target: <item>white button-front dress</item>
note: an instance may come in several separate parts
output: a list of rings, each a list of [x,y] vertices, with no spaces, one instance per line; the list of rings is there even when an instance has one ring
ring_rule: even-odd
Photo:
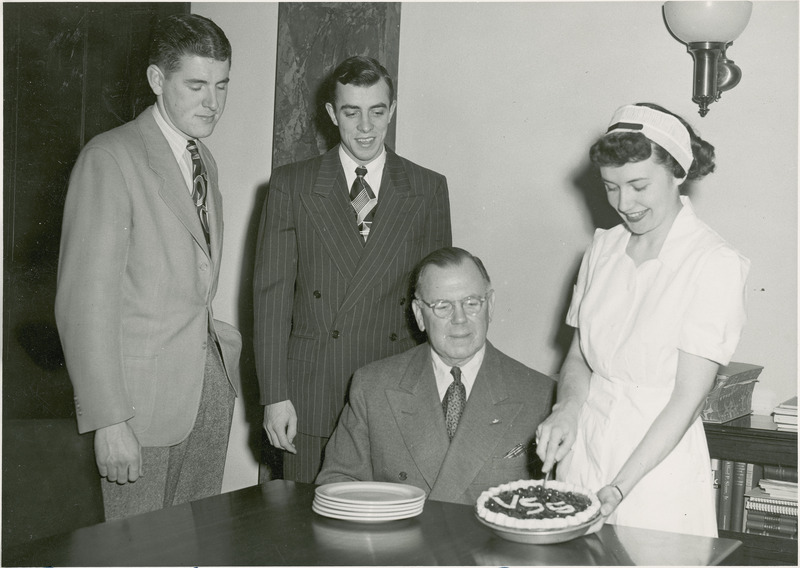
[[[609,230],[597,230],[592,244],[584,256],[566,323],[580,330],[580,346],[592,372],[589,394],[579,417],[578,438],[572,450],[557,468],[557,478],[596,491],[611,482],[668,401],[675,383],[679,350],[727,365],[738,343],[745,320],[745,283],[750,263],[696,216],[688,197],[681,197],[683,205],[672,226],[658,257],[636,266],[625,250],[631,234],[623,223]],[[638,483],[608,520],[616,524],[707,536],[718,536],[709,455],[702,422],[697,419],[671,454]]]

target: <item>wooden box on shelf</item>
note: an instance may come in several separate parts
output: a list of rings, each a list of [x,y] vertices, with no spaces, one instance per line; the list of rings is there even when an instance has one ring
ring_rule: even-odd
[[[715,379],[715,386],[708,395],[701,413],[703,422],[724,423],[743,416],[749,415],[752,411],[751,406],[752,394],[759,375],[764,366],[736,362],[732,362],[728,365],[720,368]]]

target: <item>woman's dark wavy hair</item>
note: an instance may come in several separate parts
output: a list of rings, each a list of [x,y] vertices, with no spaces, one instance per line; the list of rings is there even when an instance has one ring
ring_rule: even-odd
[[[690,135],[691,146],[694,159],[688,172],[661,146],[647,138],[644,134],[636,132],[618,132],[605,135],[598,140],[590,149],[590,160],[599,167],[606,166],[618,167],[627,163],[647,160],[653,154],[657,163],[664,165],[676,178],[699,179],[715,170],[715,159],[714,148],[711,144],[701,139],[684,119],[660,106],[652,103],[637,103],[637,106],[644,106],[674,116],[686,127]]]

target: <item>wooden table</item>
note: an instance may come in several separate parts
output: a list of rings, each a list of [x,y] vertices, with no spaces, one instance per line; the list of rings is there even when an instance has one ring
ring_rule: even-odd
[[[562,544],[532,545],[504,541],[476,520],[471,506],[427,501],[422,514],[416,518],[377,524],[347,522],[319,516],[311,510],[315,485],[280,480],[122,520],[103,523],[3,551],[3,566],[59,566],[356,565],[712,565],[737,561],[738,540],[708,538],[606,525],[597,533]]]

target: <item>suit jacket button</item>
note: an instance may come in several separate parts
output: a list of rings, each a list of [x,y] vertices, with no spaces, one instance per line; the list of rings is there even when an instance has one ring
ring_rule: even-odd
[[[319,290],[315,290],[313,293],[313,296],[317,299],[321,298],[321,293]]]
[[[396,333],[391,333],[389,339],[394,342],[395,341],[396,341],[398,337]]]
[[[332,339],[336,339],[340,336],[340,332],[337,330],[333,330],[331,334]]]
[[[406,300],[406,298],[401,298],[399,303],[401,306],[405,304]]]
[[[398,477],[399,477],[400,480],[406,480],[407,478],[407,473],[403,471],[401,472],[400,472]]]

